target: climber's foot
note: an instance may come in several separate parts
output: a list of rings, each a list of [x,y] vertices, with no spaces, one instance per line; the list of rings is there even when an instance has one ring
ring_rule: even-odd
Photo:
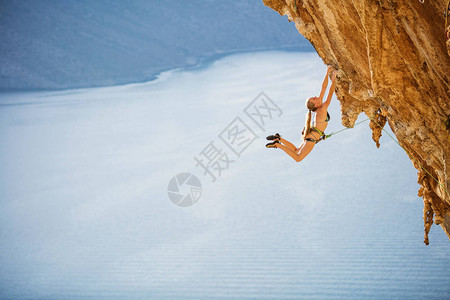
[[[277,148],[277,145],[275,145],[280,143],[277,141],[275,141],[267,144],[266,143],[266,147],[269,148]]]
[[[281,136],[277,133],[274,135],[270,135],[265,138],[268,140],[272,140],[279,141]]]

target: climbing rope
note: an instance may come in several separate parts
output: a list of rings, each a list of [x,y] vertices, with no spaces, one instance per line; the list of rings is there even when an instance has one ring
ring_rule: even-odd
[[[353,127],[347,127],[341,130],[335,132],[329,133],[331,134],[326,135],[326,138],[328,138],[339,133],[344,131],[347,130],[351,129],[358,125],[363,123],[371,119],[372,118],[368,118],[366,119],[356,123],[355,124]]]
[[[415,161],[425,172],[439,184],[446,193],[450,196],[450,194],[442,183],[437,180],[429,171],[425,169],[422,164],[409,153],[395,138],[387,131],[376,121],[372,118],[370,119],[373,121],[395,142],[407,153],[409,157]]]
[[[450,194],[442,183],[437,180],[429,171],[425,169],[421,163],[416,159],[395,139],[392,136],[389,132],[384,129],[384,127],[379,124],[374,118],[377,113],[375,113],[372,117],[368,118],[357,123],[352,127],[347,127],[341,130],[332,133],[328,135],[326,135],[326,139],[330,137],[346,130],[351,129],[358,125],[363,123],[369,120],[371,120],[376,124],[395,142],[407,153],[409,157],[415,161],[425,172],[439,184],[446,193],[450,196]]]

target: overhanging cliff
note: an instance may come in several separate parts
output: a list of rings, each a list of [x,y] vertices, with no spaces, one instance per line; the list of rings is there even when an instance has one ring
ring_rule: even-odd
[[[309,40],[325,63],[333,65],[339,69],[336,95],[341,104],[342,124],[347,127],[352,127],[361,111],[374,119],[369,123],[378,148],[382,131],[379,125],[383,126],[387,122],[418,171],[418,181],[421,186],[418,193],[424,199],[424,209],[425,243],[428,244],[428,233],[433,223],[440,224],[450,239],[450,197],[448,193],[450,185],[450,146],[449,142],[450,130],[449,72],[450,60],[447,50],[444,13],[448,5],[447,0],[430,1],[426,0],[399,1],[395,0],[352,0],[338,1],[316,0],[263,0],[264,4],[295,22],[297,30]]]

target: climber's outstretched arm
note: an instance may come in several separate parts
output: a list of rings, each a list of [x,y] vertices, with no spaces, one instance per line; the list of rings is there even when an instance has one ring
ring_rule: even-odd
[[[326,91],[326,89],[328,85],[328,78],[329,74],[334,68],[332,66],[328,66],[326,74],[322,84],[322,88],[319,97],[322,102],[322,100]]]
[[[335,90],[336,84],[336,79],[337,71],[333,71],[332,78],[332,83],[329,90],[326,101],[325,101],[323,105],[324,105],[326,109],[329,105],[331,101],[332,96]]]

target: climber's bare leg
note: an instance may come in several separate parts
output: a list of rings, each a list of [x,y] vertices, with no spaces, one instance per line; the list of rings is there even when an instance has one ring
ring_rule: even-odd
[[[297,150],[296,153],[298,156],[300,160],[299,161],[303,160],[312,150],[314,148],[315,144],[314,142],[309,142],[304,140]]]
[[[296,146],[285,139],[284,139],[280,137],[280,139],[279,139],[281,143],[282,143],[291,150],[293,151],[297,151],[298,150]]]
[[[286,146],[281,144],[277,144],[276,147],[283,150],[285,152],[290,156],[296,161],[300,161],[297,153],[294,151],[290,149]]]
[[[285,146],[281,144],[277,144],[276,147],[283,150],[297,162],[299,162],[305,158],[311,151],[314,147],[314,143],[304,141],[297,151],[294,151]]]

